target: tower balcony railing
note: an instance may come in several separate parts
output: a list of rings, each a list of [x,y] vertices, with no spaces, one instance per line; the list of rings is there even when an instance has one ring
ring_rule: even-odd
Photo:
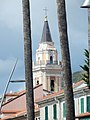
[[[41,60],[43,61],[39,61],[33,64],[36,66],[41,65],[61,65],[60,61],[54,61],[46,60],[48,61]]]
[[[47,65],[55,65],[53,64],[58,65],[58,61],[47,61]]]

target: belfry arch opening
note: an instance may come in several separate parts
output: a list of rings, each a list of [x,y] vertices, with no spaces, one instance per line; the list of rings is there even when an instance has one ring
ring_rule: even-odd
[[[51,91],[54,91],[54,80],[51,80],[50,87],[51,85]]]
[[[53,62],[53,58],[54,57],[50,56],[50,64],[54,63]]]

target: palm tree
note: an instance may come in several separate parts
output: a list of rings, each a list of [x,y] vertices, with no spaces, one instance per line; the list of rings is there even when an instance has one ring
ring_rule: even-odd
[[[70,58],[69,47],[68,40],[67,27],[66,12],[65,4],[65,0],[56,0],[57,2],[57,6],[58,22],[60,36],[60,40],[61,50],[62,57],[63,71],[64,75],[63,76],[65,84],[64,91],[65,96],[66,110],[66,120],[75,120],[75,116],[74,105],[73,95],[72,82],[72,78],[71,65]]]
[[[34,102],[33,87],[33,82],[32,67],[32,49],[31,34],[31,30],[30,15],[29,0],[22,0],[23,12],[23,21],[24,37],[24,52],[25,68],[25,72],[26,88],[26,99],[27,115],[27,120],[34,120]]]
[[[84,70],[84,73],[82,75],[83,77],[82,78],[86,83],[89,89],[90,89],[90,85],[89,76],[89,51],[85,49],[85,50],[84,54],[86,58],[85,59],[85,64],[83,66],[79,66]]]

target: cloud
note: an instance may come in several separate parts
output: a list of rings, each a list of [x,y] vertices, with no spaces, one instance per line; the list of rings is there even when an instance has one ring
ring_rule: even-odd
[[[24,52],[23,45],[24,47],[23,38],[23,34],[22,9],[22,5],[21,0],[0,0],[0,57],[1,55],[0,64],[0,86],[1,92],[5,85],[11,70],[16,59],[15,58],[19,57],[19,61],[14,74],[13,79],[24,79],[24,60],[23,54],[24,56]],[[87,29],[88,24],[87,17],[87,10],[83,9],[80,8],[81,5],[83,1],[81,0],[66,0],[67,12],[68,27],[69,37],[70,49],[72,62],[73,70],[75,71],[80,70],[79,67],[79,65],[83,63],[83,49],[87,47]],[[43,26],[45,13],[44,12],[43,10],[46,6],[48,9],[48,19],[52,37],[53,40],[57,49],[58,49],[59,56],[61,56],[60,49],[59,35],[58,26],[57,14],[56,5],[56,1],[54,0],[50,1],[52,0],[32,0],[31,3],[31,15],[32,31],[33,51],[33,58],[35,58],[35,53],[37,48],[38,48],[42,33]],[[14,87],[16,91],[17,88],[18,87]]]
[[[4,1],[0,1],[0,23],[1,23],[5,24],[8,28],[13,29],[15,29],[21,26],[22,20],[22,16],[21,5],[21,1],[17,0],[10,0],[6,1],[8,0],[2,0]]]

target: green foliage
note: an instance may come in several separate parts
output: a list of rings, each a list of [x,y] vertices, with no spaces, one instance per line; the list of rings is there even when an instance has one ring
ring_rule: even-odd
[[[85,49],[84,56],[85,54],[85,58],[84,62],[85,62],[83,66],[79,66],[86,72],[83,74],[82,73],[83,77],[82,78],[86,83],[90,90],[90,88],[89,75],[89,51]]]
[[[73,83],[76,83],[82,80],[82,74],[86,72],[83,71],[76,71],[78,72],[74,72],[72,75],[72,79]]]

